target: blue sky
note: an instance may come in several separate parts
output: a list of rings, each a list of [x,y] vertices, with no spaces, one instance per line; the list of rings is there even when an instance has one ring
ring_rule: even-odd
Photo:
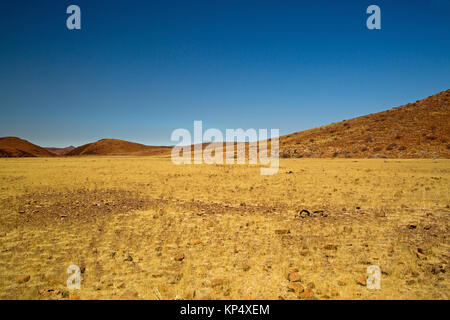
[[[79,145],[103,138],[117,138],[153,145],[171,145],[170,134],[176,128],[192,129],[194,120],[202,120],[204,128],[278,128],[284,134],[383,110],[420,99],[450,87],[450,0],[411,1],[229,1],[206,1],[42,0],[38,1],[2,0],[0,7],[0,136],[17,136],[43,146]],[[82,30],[72,31],[66,28],[66,8],[71,4],[79,4],[82,14]],[[373,3],[381,7],[381,30],[367,30],[365,9]]]

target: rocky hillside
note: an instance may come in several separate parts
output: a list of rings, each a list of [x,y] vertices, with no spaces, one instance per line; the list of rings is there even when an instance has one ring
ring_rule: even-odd
[[[385,111],[367,115],[280,137],[280,156],[287,158],[300,158],[304,157],[317,158],[375,158],[379,157],[394,158],[450,158],[450,89],[419,101]]]
[[[25,140],[15,137],[4,137],[0,139],[0,157],[48,157],[55,156],[55,154],[41,147],[31,143],[29,141]]]

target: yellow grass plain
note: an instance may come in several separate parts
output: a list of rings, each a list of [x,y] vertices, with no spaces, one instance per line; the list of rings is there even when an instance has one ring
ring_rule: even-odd
[[[174,165],[169,158],[145,157],[68,157],[64,158],[22,158],[0,159],[0,299],[350,299],[449,299],[449,268],[450,160],[340,159],[280,159],[279,174],[261,177],[258,165]],[[372,291],[364,285],[370,264],[381,267],[381,289]],[[69,290],[66,285],[68,267],[71,263],[81,267],[81,290]],[[313,215],[299,216],[301,209],[307,209]]]

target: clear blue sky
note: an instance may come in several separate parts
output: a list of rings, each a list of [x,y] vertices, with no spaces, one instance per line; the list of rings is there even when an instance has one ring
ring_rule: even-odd
[[[175,128],[192,129],[194,120],[203,120],[205,128],[278,128],[285,134],[390,108],[420,99],[450,87],[450,0],[409,1],[319,1],[228,1],[72,0],[2,0],[0,6],[0,136],[18,136],[44,146],[78,145],[104,138],[118,138],[153,145],[171,144],[170,135]],[[80,5],[82,13],[82,31],[71,31],[66,28],[66,7],[71,4]],[[366,29],[366,7],[375,3],[381,7],[382,30]]]

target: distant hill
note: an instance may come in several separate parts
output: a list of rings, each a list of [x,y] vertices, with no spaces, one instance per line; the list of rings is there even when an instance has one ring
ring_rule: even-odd
[[[290,157],[299,158],[305,157],[326,158],[363,158],[370,157],[405,158],[431,158],[435,157],[450,158],[450,89],[419,101],[385,111],[367,115],[307,130],[294,133],[280,137],[280,157]]]
[[[131,155],[138,156],[151,155],[170,154],[171,147],[161,146],[149,146],[117,139],[103,139],[96,142],[91,143],[83,145],[64,154],[67,156],[96,155]]]
[[[55,154],[41,147],[31,143],[28,141],[15,137],[4,137],[0,139],[0,157],[51,157],[55,156]]]
[[[428,158],[450,158],[450,89],[421,100],[388,110],[286,135],[280,137],[280,156],[284,158]],[[16,137],[0,138],[0,157],[30,157],[62,155],[67,156],[98,155],[129,155],[133,156],[170,155],[172,147],[162,146],[149,146],[117,139],[104,139],[75,148],[73,146],[65,148],[43,148]],[[202,147],[206,147],[209,143],[204,143]]]
[[[47,150],[58,155],[63,155],[68,152],[76,148],[73,146],[68,146],[70,147],[63,148],[47,147],[43,147]]]

